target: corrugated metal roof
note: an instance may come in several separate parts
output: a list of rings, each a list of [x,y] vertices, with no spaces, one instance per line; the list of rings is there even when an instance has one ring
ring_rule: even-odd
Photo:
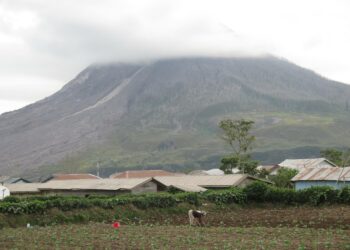
[[[350,167],[342,168],[334,167],[330,167],[332,168],[306,168],[296,175],[292,180],[293,181],[350,181]]]
[[[189,185],[193,185],[203,187],[223,187],[236,186],[240,184],[241,182],[247,178],[254,178],[247,175],[241,174],[230,174],[232,175],[216,176],[193,176],[195,175],[179,176],[155,177],[154,179],[159,182],[166,186],[171,186],[182,185],[184,186]]]
[[[39,187],[43,184],[41,183],[19,183],[17,184],[9,184],[5,185],[10,191],[12,193],[39,193]]]
[[[279,164],[278,165],[282,167],[291,168],[299,170],[301,170],[305,168],[312,168],[319,167],[319,164],[325,161],[327,163],[328,163],[326,167],[337,167],[335,164],[324,158],[315,158],[311,159],[287,159],[282,162]]]
[[[174,187],[180,190],[187,192],[203,192],[207,190],[207,189],[204,188],[196,185],[187,185],[175,184],[168,187]]]
[[[137,178],[133,179],[130,178],[126,179],[109,179],[87,180],[78,180],[56,181],[52,181],[45,183],[43,183],[39,190],[42,190],[54,189],[59,190],[113,190],[128,189],[132,189],[142,184],[152,180],[152,178]]]
[[[185,175],[181,173],[176,173],[163,170],[135,170],[133,171],[126,171],[118,173],[116,173],[110,176],[110,178],[144,178],[148,177],[165,176],[172,176]]]
[[[16,193],[34,192],[38,192],[41,190],[115,190],[130,190],[142,184],[147,182],[152,181],[152,178],[139,178],[135,179],[100,179],[78,180],[56,181],[52,181],[44,183],[17,184],[11,184],[7,185],[11,192]]]

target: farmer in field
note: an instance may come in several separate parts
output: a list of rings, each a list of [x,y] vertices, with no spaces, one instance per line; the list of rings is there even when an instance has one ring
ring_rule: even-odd
[[[207,213],[205,211],[193,210],[189,210],[188,213],[189,218],[190,226],[194,225],[198,224],[196,225],[204,226],[204,224],[203,220],[204,216],[206,216]]]

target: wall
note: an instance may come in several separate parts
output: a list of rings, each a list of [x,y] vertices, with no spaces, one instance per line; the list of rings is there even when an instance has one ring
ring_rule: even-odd
[[[347,185],[350,185],[350,183],[349,181],[345,183],[343,181],[339,181],[338,183],[335,181],[297,181],[299,182],[295,182],[295,189],[298,190],[308,188],[314,186],[329,186],[333,187],[337,189],[341,188]]]
[[[145,183],[136,187],[137,188],[132,189],[132,193],[134,194],[145,193],[153,192],[157,192],[158,188],[158,186],[154,181],[150,181],[150,182]]]

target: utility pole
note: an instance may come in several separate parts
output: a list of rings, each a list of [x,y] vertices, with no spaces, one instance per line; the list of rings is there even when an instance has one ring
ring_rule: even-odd
[[[96,168],[97,166],[97,176],[100,177],[100,164],[98,160],[97,164]]]

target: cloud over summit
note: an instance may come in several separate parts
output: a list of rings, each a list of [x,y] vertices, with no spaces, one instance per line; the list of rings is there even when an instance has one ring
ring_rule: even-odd
[[[31,102],[54,92],[86,66],[97,61],[128,61],[152,59],[165,57],[198,55],[215,56],[254,55],[270,53],[287,58],[296,63],[314,70],[328,77],[350,83],[350,74],[347,69],[347,59],[345,54],[350,52],[348,46],[350,39],[350,18],[346,12],[350,6],[347,1],[289,1],[281,3],[281,1],[168,1],[164,0],[130,1],[63,0],[58,2],[41,0],[13,1],[1,0],[0,8],[0,99],[17,100],[24,102]],[[31,89],[32,95],[18,96],[12,89]]]

